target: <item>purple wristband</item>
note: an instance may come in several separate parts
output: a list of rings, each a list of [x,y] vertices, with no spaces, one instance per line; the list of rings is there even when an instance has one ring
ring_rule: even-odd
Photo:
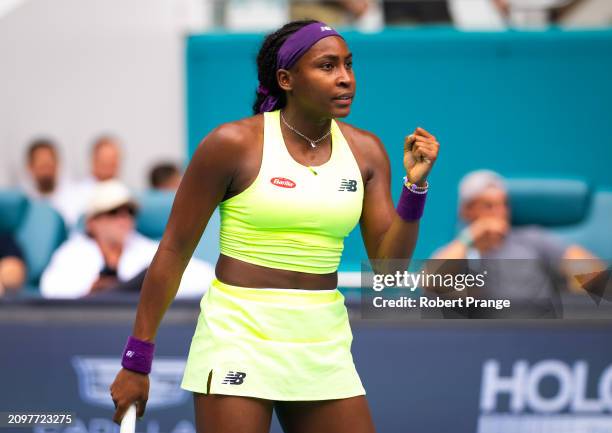
[[[406,221],[417,221],[422,217],[423,213],[427,194],[423,193],[418,194],[411,191],[405,186],[404,186],[396,209],[399,216]]]
[[[154,354],[155,344],[150,342],[143,341],[131,336],[129,336],[123,354],[121,365],[126,369],[146,374],[150,373]]]

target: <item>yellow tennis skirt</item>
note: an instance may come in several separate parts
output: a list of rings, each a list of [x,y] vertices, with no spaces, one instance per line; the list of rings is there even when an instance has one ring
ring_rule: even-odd
[[[366,394],[356,370],[350,350],[352,335],[343,296],[338,290],[256,289],[228,285],[215,279],[201,301],[201,311],[192,341],[181,388],[204,394],[218,394],[255,397],[277,401],[302,401],[337,399]]]

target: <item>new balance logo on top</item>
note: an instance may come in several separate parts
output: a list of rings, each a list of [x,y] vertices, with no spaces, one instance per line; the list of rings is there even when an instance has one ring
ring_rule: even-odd
[[[331,27],[327,26],[321,26],[321,31],[331,31],[332,29]]]
[[[225,377],[222,383],[222,384],[239,385],[243,383],[246,375],[246,373],[240,372],[229,371]]]
[[[342,179],[338,191],[342,191],[355,192],[357,191],[357,181],[355,180],[346,179]]]
[[[130,350],[126,352],[126,355],[128,358],[132,358],[134,356],[135,352]]]

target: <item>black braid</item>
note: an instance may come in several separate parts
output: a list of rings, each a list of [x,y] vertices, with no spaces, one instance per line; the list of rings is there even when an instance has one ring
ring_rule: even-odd
[[[312,20],[302,20],[288,23],[271,34],[267,35],[259,51],[257,56],[258,78],[260,83],[269,90],[271,96],[275,96],[278,100],[273,110],[283,108],[286,104],[286,97],[285,93],[278,85],[276,77],[276,67],[278,51],[287,38],[301,28],[316,21]],[[253,107],[254,114],[258,114],[260,110],[259,108],[266,96],[256,92],[256,98]]]

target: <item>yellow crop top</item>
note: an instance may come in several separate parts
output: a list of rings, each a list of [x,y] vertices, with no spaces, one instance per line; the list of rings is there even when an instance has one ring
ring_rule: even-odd
[[[264,113],[264,141],[261,167],[255,181],[242,192],[220,203],[221,226],[220,233],[220,250],[222,254],[249,263],[272,268],[318,274],[336,272],[342,253],[344,239],[357,224],[361,216],[363,197],[363,184],[359,168],[349,146],[335,121],[331,122],[332,150],[330,159],[322,165],[310,168],[295,161],[288,152],[281,133],[279,110]]]

